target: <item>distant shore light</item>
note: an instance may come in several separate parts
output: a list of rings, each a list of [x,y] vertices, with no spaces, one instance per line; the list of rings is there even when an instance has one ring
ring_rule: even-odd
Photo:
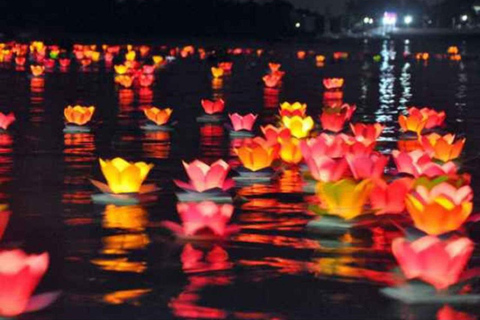
[[[410,15],[408,15],[404,17],[404,22],[406,25],[410,25],[413,21],[413,17]]]

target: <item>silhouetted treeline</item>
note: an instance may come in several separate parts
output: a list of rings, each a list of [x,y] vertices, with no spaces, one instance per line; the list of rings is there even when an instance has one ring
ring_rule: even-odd
[[[265,37],[274,37],[294,34],[295,30],[292,20],[292,13],[295,9],[290,3],[282,0],[277,0],[267,3],[260,4],[256,2],[240,2],[223,0],[68,0],[61,2],[50,0],[0,0],[0,11],[3,16],[0,22],[1,32],[13,32],[20,30],[39,32],[62,32],[116,34],[171,35],[255,35]]]

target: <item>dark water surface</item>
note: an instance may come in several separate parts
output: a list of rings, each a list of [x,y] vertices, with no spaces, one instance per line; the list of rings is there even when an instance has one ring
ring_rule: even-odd
[[[388,125],[381,138],[384,150],[394,148],[398,115],[410,105],[430,106],[447,112],[448,129],[467,136],[464,169],[473,175],[473,189],[478,193],[480,172],[476,164],[480,139],[480,60],[466,56],[462,62],[432,60],[426,63],[403,59],[404,51],[444,53],[448,45],[457,44],[462,51],[474,56],[480,54],[478,43],[413,40],[409,43],[398,41],[311,46],[318,52],[327,54],[340,49],[350,51],[352,59],[341,63],[328,63],[322,68],[317,68],[312,58],[296,60],[294,47],[276,45],[272,56],[281,62],[286,75],[278,95],[264,88],[261,78],[267,71],[269,57],[235,56],[233,73],[220,84],[212,82],[209,69],[211,62],[194,59],[178,59],[159,71],[152,89],[120,89],[113,84],[113,69],[105,69],[102,63],[83,71],[74,65],[65,73],[57,71],[46,75],[43,86],[27,74],[6,66],[0,70],[0,105],[3,111],[14,111],[18,119],[8,134],[0,135],[0,198],[11,206],[12,216],[3,241],[31,252],[49,251],[51,258],[50,269],[37,291],[62,289],[63,294],[60,300],[45,311],[24,315],[22,319],[168,319],[175,318],[306,319],[435,319],[441,306],[407,306],[383,297],[378,290],[385,286],[396,264],[390,250],[391,233],[376,229],[331,236],[308,233],[303,226],[315,217],[306,210],[312,196],[302,192],[302,176],[298,169],[288,169],[272,185],[235,188],[234,194],[248,198],[248,202],[236,205],[233,221],[241,227],[241,232],[222,242],[189,243],[176,240],[160,225],[163,220],[178,221],[173,178],[184,178],[182,159],[212,161],[222,158],[237,164],[228,130],[221,125],[198,124],[195,119],[201,113],[201,98],[224,97],[228,111],[260,113],[259,124],[272,123],[280,101],[298,101],[308,103],[308,113],[315,115],[322,111],[322,77],[344,77],[346,81],[344,101],[358,104],[354,121],[380,121]],[[112,158],[117,156],[156,164],[147,179],[162,188],[157,202],[135,206],[94,205],[89,198],[95,191],[88,178],[102,179],[97,158]],[[91,133],[64,134],[63,107],[75,103],[97,106]],[[145,121],[141,106],[173,107],[173,117],[178,123],[174,132],[144,132],[139,128]],[[383,55],[382,62],[374,62],[366,53]],[[477,251],[469,264],[480,265]]]

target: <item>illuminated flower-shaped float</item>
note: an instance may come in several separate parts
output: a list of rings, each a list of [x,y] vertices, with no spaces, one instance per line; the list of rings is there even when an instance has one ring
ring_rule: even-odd
[[[349,178],[345,178],[337,181],[325,182],[318,182],[316,189],[317,196],[320,202],[318,206],[311,206],[310,210],[322,216],[318,219],[313,220],[308,223],[307,227],[314,230],[328,230],[338,232],[342,232],[355,225],[355,219],[366,212],[364,207],[366,204],[372,188],[372,179],[356,180]]]
[[[13,112],[8,113],[10,114],[5,114],[0,112],[0,128],[1,130],[6,131],[11,124],[16,120],[15,116]]]
[[[363,141],[374,142],[379,138],[383,131],[385,127],[385,126],[379,123],[371,124],[358,123],[354,124],[350,124],[350,128],[356,140]]]
[[[423,135],[420,139],[420,143],[423,149],[434,159],[446,162],[457,159],[461,155],[466,139],[464,138],[456,140],[454,134],[447,134],[443,136],[436,133],[432,133],[427,135]]]
[[[343,93],[342,88],[344,84],[344,79],[342,78],[324,78],[323,80],[323,84],[326,90],[325,90],[323,94],[323,98],[326,103],[326,104],[330,104],[332,102],[340,102],[343,98]]]
[[[305,117],[306,113],[307,105],[303,103],[297,102],[292,103],[286,102],[285,102],[280,105],[280,108],[279,113],[281,117],[295,117],[293,116]]]
[[[184,238],[191,240],[204,240],[209,239],[224,238],[237,231],[238,227],[229,223],[233,214],[234,208],[232,204],[224,203],[222,204],[211,201],[203,201],[199,202],[181,202],[177,204],[177,209],[181,221],[181,225],[171,221],[166,221],[161,224],[171,230],[177,237]]]
[[[229,115],[233,130],[230,131],[230,135],[236,137],[249,137],[253,135],[251,131],[252,131],[253,127],[258,116],[254,114],[250,113],[246,115],[241,115],[237,113],[229,114]]]
[[[255,137],[257,138],[244,140],[241,146],[234,150],[243,166],[235,170],[240,174],[233,179],[238,183],[243,184],[247,184],[265,182],[269,182],[274,174],[275,172],[272,167],[275,160],[279,158],[280,145],[278,140],[266,140],[259,137]]]
[[[280,157],[283,162],[290,165],[297,165],[303,160],[303,156],[300,147],[300,142],[298,139],[291,137],[293,138],[287,139],[285,140],[280,143],[281,148],[280,149]]]
[[[450,178],[443,176],[433,179],[424,177],[417,179],[413,188],[406,196],[406,208],[412,219],[415,227],[430,235],[438,235],[457,230],[462,226],[471,214],[473,206],[472,200],[473,196],[473,192],[470,186],[461,178]]]
[[[90,128],[86,125],[91,119],[93,115],[95,110],[95,106],[91,106],[85,107],[87,106],[74,105],[76,106],[67,106],[64,110],[64,115],[66,123],[64,130],[64,132],[70,133],[83,132],[89,132]]]
[[[90,180],[103,194],[92,195],[93,201],[97,203],[104,203],[123,204],[128,205],[156,199],[148,195],[158,189],[154,184],[144,185],[143,184],[154,164],[148,164],[144,162],[138,162],[132,163],[118,157],[111,160],[107,160],[99,159],[101,170],[107,182],[107,184],[94,180]]]
[[[454,303],[467,304],[471,303],[476,304],[480,298],[478,294],[469,293],[466,289],[473,278],[478,275],[478,271],[470,270],[468,275],[466,268],[474,249],[474,243],[466,237],[455,236],[445,239],[430,235],[427,235],[415,238],[397,238],[392,241],[392,252],[399,265],[406,282],[398,286],[381,289],[382,293],[391,298],[399,300],[405,303],[420,304],[435,304]]]
[[[220,67],[211,67],[211,72],[213,77],[217,79],[218,78],[219,78],[223,77],[224,73],[224,69]]]
[[[405,200],[407,193],[411,190],[413,183],[413,179],[405,177],[388,182],[382,179],[375,179],[373,182],[373,187],[369,197],[370,206],[376,215],[391,214],[399,214],[405,211]]]
[[[43,75],[45,71],[45,67],[42,65],[30,65],[30,67],[31,73],[33,77],[39,77]]]
[[[141,127],[148,131],[161,131],[170,130],[170,127],[168,125],[171,115],[173,111],[171,108],[160,109],[156,107],[147,107],[143,110],[146,117],[150,122]]]
[[[457,166],[451,161],[441,164],[434,162],[430,156],[425,152],[421,150],[416,150],[409,152],[401,152],[397,150],[393,150],[392,155],[398,172],[408,174],[414,177],[419,177],[423,175],[430,177],[445,175],[457,174]]]
[[[183,165],[189,179],[188,183],[178,180],[174,180],[174,183],[186,192],[176,194],[180,201],[202,201],[207,199],[220,202],[227,201],[232,198],[225,192],[234,187],[234,180],[227,178],[230,168],[230,167],[224,160],[218,160],[210,165],[207,164],[199,160],[194,160],[193,162],[189,163],[183,161]]]
[[[283,116],[282,121],[283,125],[290,130],[292,136],[298,139],[305,138],[309,135],[314,126],[314,121],[310,116],[304,117],[297,116],[289,117]]]
[[[55,301],[59,297],[59,292],[55,292],[45,293],[33,296],[32,295],[49,267],[49,257],[48,253],[36,255],[35,254],[29,255],[21,250],[8,250],[6,251],[0,251],[0,283],[2,283],[0,291],[0,316],[5,317],[14,317],[22,314],[41,310],[47,307]]]
[[[225,103],[223,99],[211,100],[206,99],[202,99],[201,102],[202,107],[205,113],[204,115],[197,117],[197,121],[203,123],[210,123],[221,122],[225,119],[222,117],[222,113],[225,107]]]
[[[323,80],[323,84],[326,90],[339,90],[343,87],[344,83],[344,79],[342,78],[324,78]]]
[[[342,131],[345,123],[350,120],[357,106],[353,105],[343,104],[342,106],[338,107],[330,107],[324,108],[322,113],[320,117],[321,124],[323,129],[329,131],[334,132],[338,132]]]

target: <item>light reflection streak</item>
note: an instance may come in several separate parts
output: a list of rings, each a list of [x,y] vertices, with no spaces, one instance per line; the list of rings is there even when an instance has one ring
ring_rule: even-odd
[[[150,242],[149,236],[145,233],[145,229],[148,223],[148,218],[146,210],[141,206],[122,206],[108,205],[105,209],[102,225],[104,229],[118,232],[102,237],[102,243],[103,245],[100,251],[101,257],[92,259],[91,263],[106,271],[142,273],[147,269],[146,261],[134,259],[128,255],[132,252],[146,249]]]
[[[384,40],[382,44],[381,57],[382,55],[382,61],[380,65],[379,92],[379,109],[375,113],[375,121],[377,122],[389,124],[395,123],[398,115],[398,111],[395,107],[395,97],[394,93],[395,83],[395,77],[394,73],[395,67],[393,63],[396,57],[396,53],[393,41]],[[394,136],[394,127],[391,125],[386,125],[383,134],[385,136]]]

